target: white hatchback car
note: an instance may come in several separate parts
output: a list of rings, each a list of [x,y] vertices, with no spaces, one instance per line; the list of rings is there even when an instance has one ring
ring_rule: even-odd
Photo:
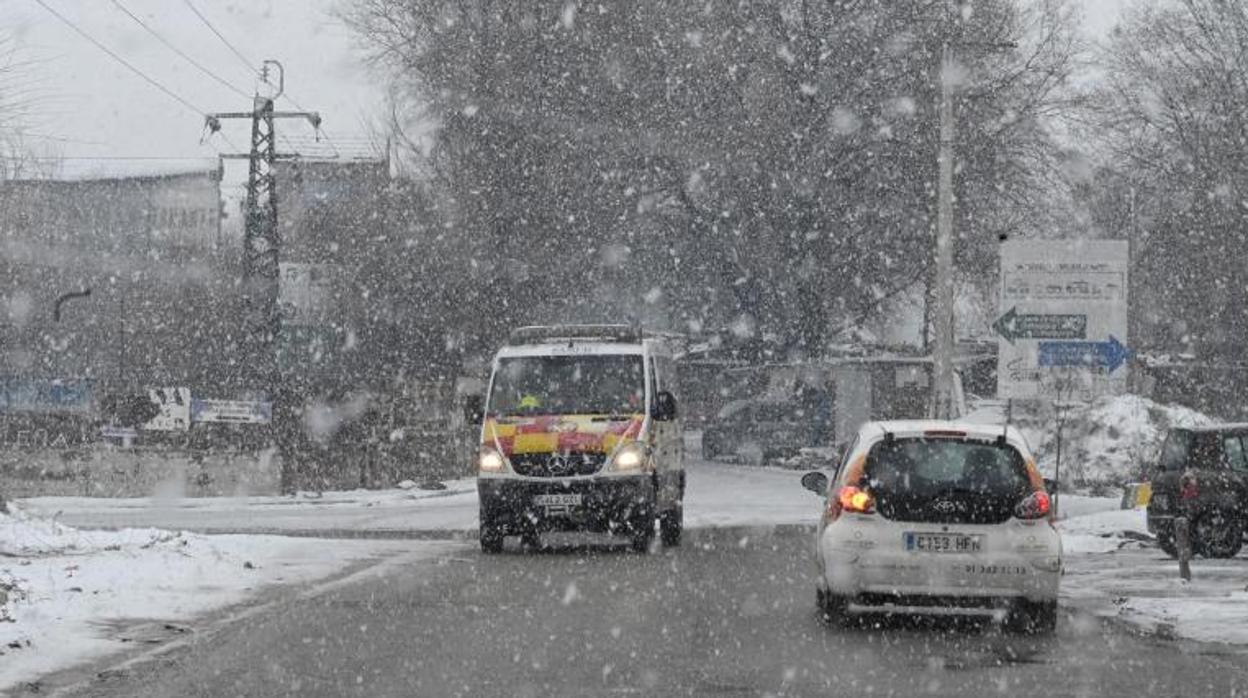
[[[840,623],[855,613],[986,615],[1005,622],[1007,628],[1028,632],[1052,632],[1056,625],[1058,589],[1062,568],[1062,541],[1052,522],[1050,497],[1022,435],[1016,428],[942,421],[870,422],[862,426],[831,479],[819,471],[805,474],[802,485],[828,498],[817,536],[817,600],[826,619]]]

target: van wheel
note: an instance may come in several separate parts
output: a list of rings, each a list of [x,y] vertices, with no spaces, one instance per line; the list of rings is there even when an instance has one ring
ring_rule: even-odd
[[[683,506],[679,501],[673,508],[663,513],[660,518],[660,532],[662,543],[665,547],[674,547],[680,544],[683,527]]]
[[[648,552],[655,537],[654,516],[647,516],[635,521],[632,528],[631,543],[631,547],[635,552],[644,553]]]
[[[1193,528],[1193,550],[1207,558],[1228,558],[1236,556],[1243,547],[1243,521],[1237,517],[1227,515],[1220,511],[1211,511],[1197,520]]]
[[[496,554],[503,551],[505,538],[502,532],[495,528],[490,526],[482,525],[479,534],[479,539],[482,552],[488,554]]]

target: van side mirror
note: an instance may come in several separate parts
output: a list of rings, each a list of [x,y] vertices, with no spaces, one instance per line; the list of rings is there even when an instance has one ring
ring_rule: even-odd
[[[677,417],[677,407],[675,397],[668,391],[660,391],[656,394],[652,409],[652,417],[657,421],[674,421]]]
[[[829,481],[828,477],[824,473],[817,471],[812,471],[803,475],[801,479],[802,486],[806,489],[821,496],[825,495],[827,492]]]
[[[469,394],[464,397],[463,410],[463,415],[467,424],[472,425],[478,425],[482,422],[484,415],[483,396],[476,394]]]

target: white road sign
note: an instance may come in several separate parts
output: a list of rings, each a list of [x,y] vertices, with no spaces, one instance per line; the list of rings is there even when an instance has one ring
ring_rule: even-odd
[[[1125,392],[1129,357],[1127,302],[1129,255],[1127,242],[1102,240],[1009,241],[1001,246],[1000,311],[994,327],[999,339],[998,396],[1002,398],[1088,401],[1102,396]]]
[[[144,425],[143,429],[147,431],[185,431],[189,429],[191,418],[191,394],[189,388],[182,387],[170,388],[149,389],[149,398],[160,410],[159,414]]]

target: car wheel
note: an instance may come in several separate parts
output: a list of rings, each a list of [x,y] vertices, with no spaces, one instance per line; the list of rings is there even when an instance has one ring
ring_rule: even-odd
[[[1051,634],[1056,631],[1058,603],[1054,601],[1033,602],[1024,600],[1018,602],[1011,611],[1007,623],[1007,629],[1013,632],[1024,634]]]
[[[848,627],[850,617],[848,610],[849,601],[847,597],[834,594],[826,590],[819,588],[816,593],[816,601],[821,620],[826,624],[835,627]]]
[[[660,532],[662,543],[665,547],[674,547],[680,544],[683,527],[683,506],[679,501],[673,508],[663,513],[660,518]]]
[[[1236,556],[1243,547],[1243,522],[1237,517],[1227,515],[1219,511],[1214,511],[1206,514],[1198,519],[1193,528],[1193,550],[1207,558],[1228,558]]]
[[[633,523],[630,541],[632,549],[636,552],[643,553],[648,552],[655,537],[654,516],[647,516],[637,520]]]
[[[483,524],[480,529],[479,535],[479,539],[482,552],[488,554],[496,554],[503,551],[505,538],[502,532],[494,527]]]

